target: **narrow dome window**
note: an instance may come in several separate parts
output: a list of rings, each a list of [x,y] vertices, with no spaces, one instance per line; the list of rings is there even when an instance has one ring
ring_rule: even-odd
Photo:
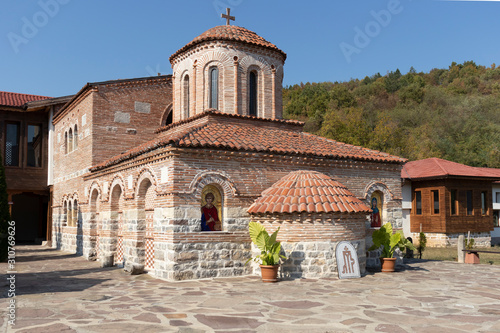
[[[189,111],[190,105],[190,98],[189,79],[189,75],[185,75],[183,81],[183,87],[182,91],[183,95],[182,102],[183,100],[183,110],[186,117],[187,119],[190,115]]]
[[[219,72],[217,67],[212,67],[209,72],[210,76],[210,108],[218,109],[218,80]]]
[[[258,99],[257,92],[257,73],[253,71],[251,71],[249,77],[249,115],[253,116],[257,116],[257,103]]]

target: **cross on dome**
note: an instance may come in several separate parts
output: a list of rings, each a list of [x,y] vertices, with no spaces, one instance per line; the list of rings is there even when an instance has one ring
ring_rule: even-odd
[[[230,16],[230,8],[226,8],[226,14],[221,14],[221,18],[225,18],[226,20],[226,25],[230,25],[230,20],[231,20],[235,21],[235,17],[234,16]]]

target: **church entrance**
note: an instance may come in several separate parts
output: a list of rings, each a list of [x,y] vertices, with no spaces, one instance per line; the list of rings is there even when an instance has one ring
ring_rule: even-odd
[[[116,253],[115,262],[117,265],[121,265],[123,263],[124,259],[124,255],[123,236],[123,217],[121,212],[119,212],[118,215],[117,219],[118,227],[117,238],[117,242]]]
[[[16,221],[16,241],[19,243],[39,243],[46,239],[47,221],[47,216],[49,199],[49,195],[37,195],[39,194],[24,192],[26,193],[16,194],[12,196],[12,202],[13,202],[11,215],[12,220]]]
[[[145,269],[150,270],[154,270],[154,235],[153,220],[154,210],[146,210],[146,214],[145,219],[146,217],[145,247]]]

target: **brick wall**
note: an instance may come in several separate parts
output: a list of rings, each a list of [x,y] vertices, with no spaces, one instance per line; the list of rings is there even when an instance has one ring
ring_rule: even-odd
[[[370,189],[385,186],[387,202],[383,206],[391,208],[400,214],[392,213],[387,219],[395,225],[401,224],[400,165],[293,156],[281,156],[258,153],[163,147],[83,177],[83,196],[80,202],[82,216],[91,211],[91,199],[93,190],[99,192],[98,203],[100,213],[96,223],[102,228],[101,252],[113,253],[116,249],[116,235],[105,230],[118,228],[107,215],[112,213],[110,201],[111,193],[116,186],[120,186],[123,199],[120,203],[124,227],[133,232],[124,236],[126,260],[144,263],[144,234],[132,231],[141,229],[142,218],[132,216],[145,207],[140,195],[141,184],[148,181],[154,189],[154,230],[155,276],[168,279],[181,279],[246,274],[253,272],[249,267],[241,265],[251,255],[250,240],[247,233],[248,223],[251,219],[246,210],[261,193],[282,177],[292,171],[304,169],[319,171],[346,185],[354,195],[368,202]],[[369,223],[367,217],[336,217],[335,222],[318,222],[316,217],[302,216],[303,222],[299,223],[282,219],[284,228],[280,235],[291,253],[295,251],[297,243],[309,248],[312,243],[320,242],[334,246],[338,241],[348,239],[357,245],[361,264],[365,264],[365,231]],[[223,231],[214,233],[200,232],[200,206],[202,188],[210,183],[221,190],[223,200],[222,211]],[[324,257],[325,268],[317,272],[315,268],[288,269],[288,273],[327,276],[337,275],[331,267],[334,257]],[[311,249],[311,256],[307,255],[304,265],[317,265],[313,258],[317,250]],[[85,253],[89,253],[96,242],[87,242]],[[206,264],[207,258],[205,252],[210,253],[213,263]],[[275,224],[269,225],[271,231]],[[303,229],[309,223],[311,227]],[[115,227],[109,228],[111,222]]]
[[[282,87],[284,59],[281,53],[266,48],[227,41],[208,41],[199,44],[191,49],[179,55],[171,60],[174,74],[174,121],[178,121],[202,112],[210,107],[209,69],[213,67],[219,68],[218,110],[222,112],[249,115],[249,101],[248,80],[251,71],[255,71],[257,75],[257,113],[258,117],[275,118],[282,118]],[[184,83],[186,79],[186,74],[189,78],[189,99],[185,97]],[[185,104],[189,100],[189,108]]]

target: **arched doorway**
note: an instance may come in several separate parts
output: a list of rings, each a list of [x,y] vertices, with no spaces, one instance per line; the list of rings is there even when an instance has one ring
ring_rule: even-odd
[[[138,210],[144,210],[144,231],[144,266],[146,270],[153,270],[155,267],[155,262],[154,258],[155,254],[154,247],[154,203],[156,194],[155,189],[150,180],[146,178],[140,183],[138,194]]]
[[[119,265],[123,263],[124,256],[123,245],[123,227],[122,204],[122,190],[119,185],[115,185],[111,193],[111,201],[110,205],[111,211],[111,219],[110,223],[111,233],[116,235],[116,244],[115,251],[113,251],[113,245],[111,248],[112,252],[114,252],[114,262]],[[112,238],[112,246],[114,243]],[[116,230],[116,233],[113,231]]]
[[[99,194],[97,189],[94,189],[91,194],[90,205],[90,220],[89,227],[91,231],[91,235],[94,235],[91,238],[91,243],[95,252],[97,259],[101,253],[100,246],[100,238],[101,230],[99,220],[98,206],[98,202]],[[92,230],[94,230],[95,234],[92,233]]]

